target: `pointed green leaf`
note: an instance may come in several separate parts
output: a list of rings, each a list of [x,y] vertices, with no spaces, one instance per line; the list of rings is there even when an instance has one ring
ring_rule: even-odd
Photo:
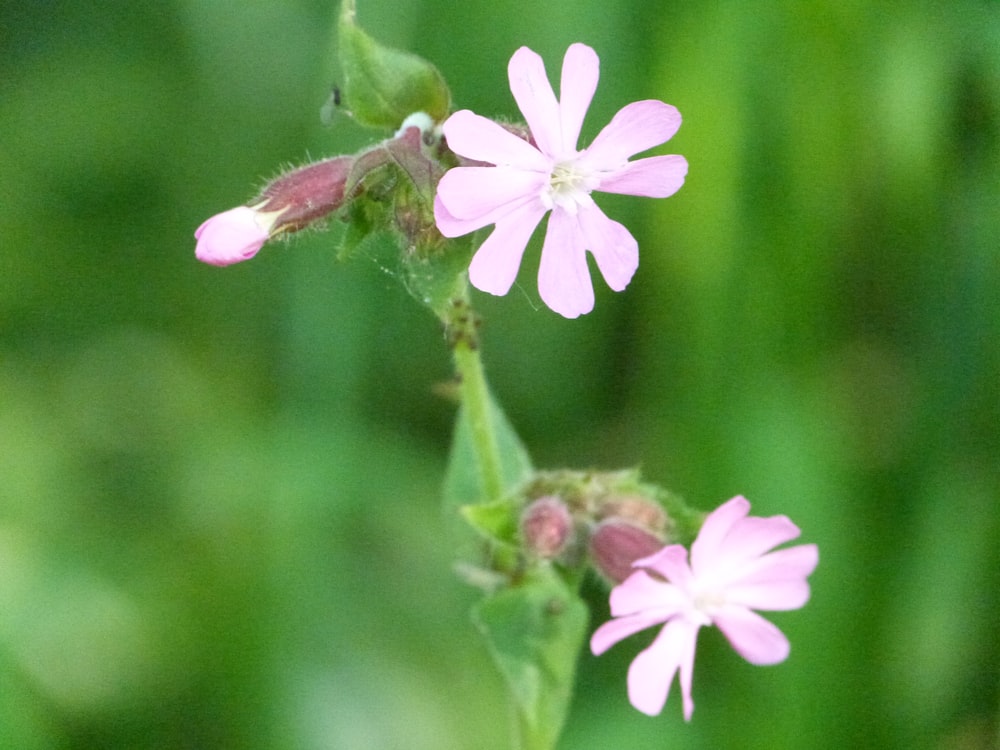
[[[343,104],[361,124],[372,127],[397,129],[408,115],[418,112],[426,112],[436,122],[442,122],[450,112],[450,92],[440,72],[426,60],[407,52],[380,45],[356,24],[354,0],[344,0],[338,24],[339,56],[343,78]]]
[[[481,459],[474,443],[473,429],[467,408],[463,405],[459,408],[445,480],[444,494],[446,507],[451,508],[482,502],[488,498],[483,481]],[[532,472],[532,465],[527,451],[505,415],[488,392],[490,421],[488,427],[498,449],[503,487],[505,491],[512,491],[525,482]]]
[[[551,571],[542,568],[537,576],[517,587],[504,589],[485,599],[472,610],[474,623],[486,639],[491,654],[510,690],[516,714],[521,746],[527,750],[551,750],[555,745],[565,721],[571,698],[577,657],[586,633],[588,609]]]
[[[482,503],[461,506],[459,510],[462,517],[482,536],[492,541],[504,544],[515,545],[518,526],[517,521],[520,509],[518,504],[509,499],[505,499],[489,503]]]

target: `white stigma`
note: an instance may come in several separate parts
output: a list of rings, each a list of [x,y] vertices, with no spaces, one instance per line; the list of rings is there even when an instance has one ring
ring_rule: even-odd
[[[599,182],[590,170],[582,169],[574,158],[556,163],[552,170],[548,185],[542,195],[542,200],[547,208],[559,207],[571,214],[576,214],[579,206],[589,203],[589,195],[597,186]]]
[[[710,623],[715,612],[716,612],[727,604],[727,600],[725,596],[721,591],[715,590],[708,590],[695,593],[693,599],[693,604],[696,610],[707,618],[706,624]]]

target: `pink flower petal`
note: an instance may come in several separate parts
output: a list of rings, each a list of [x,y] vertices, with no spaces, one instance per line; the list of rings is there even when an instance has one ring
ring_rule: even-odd
[[[558,103],[546,74],[543,60],[539,55],[526,47],[522,47],[514,53],[509,63],[508,74],[512,94],[530,129],[535,142],[542,153],[551,157],[561,157],[560,111]]]
[[[541,298],[551,309],[568,318],[575,318],[592,310],[594,303],[594,294],[586,259],[585,242],[579,231],[575,218],[557,208],[550,214],[538,275],[538,287]]]
[[[740,495],[726,502],[707,516],[691,548],[692,569],[696,572],[705,569],[710,569],[720,554],[724,554],[724,544],[733,526],[748,514],[751,504]]]
[[[569,155],[575,152],[584,119],[593,97],[599,80],[599,58],[593,49],[581,43],[575,43],[568,48],[563,62],[560,87],[560,112],[561,138],[560,155]]]
[[[634,275],[639,263],[638,244],[634,238],[623,225],[608,218],[597,206],[593,205],[579,209],[577,217],[587,248],[594,256],[604,279],[610,288],[616,292],[624,290]]]
[[[808,601],[810,589],[806,580],[818,564],[818,549],[815,544],[797,546],[772,552],[759,558],[727,586],[727,600],[753,609],[768,610],[786,610],[799,608]]]
[[[273,223],[274,215],[269,216],[270,222],[258,212],[248,206],[239,206],[212,217],[200,225],[194,235],[197,240],[195,253],[198,260],[215,266],[225,266],[252,258],[269,238],[269,228]]]
[[[496,295],[503,295],[507,293],[516,278],[524,251],[531,236],[546,211],[539,205],[524,205],[497,222],[494,230],[478,249],[473,258],[469,268],[469,279],[474,286],[482,291]]]
[[[508,167],[460,167],[449,170],[439,181],[436,195],[449,215],[477,229],[497,221],[527,203],[536,203],[539,209],[543,209],[539,195],[546,180],[546,175]],[[449,237],[447,221],[445,227],[438,225],[443,234]]]
[[[808,600],[810,596],[810,585],[803,579],[798,580],[774,581],[765,583],[749,584],[739,583],[726,588],[726,597],[728,602],[756,610],[769,611],[783,611],[801,608]]]
[[[675,134],[681,123],[681,117],[676,108],[657,100],[645,100],[627,105],[618,112],[599,134],[581,157],[581,163],[598,170],[617,170],[633,155],[663,143]]]
[[[688,164],[684,157],[676,155],[665,155],[646,158],[627,163],[624,167],[604,178],[596,189],[603,192],[658,198],[666,198],[675,193],[683,185],[688,169]]]
[[[717,577],[735,580],[745,575],[748,569],[758,563],[762,555],[778,545],[798,537],[801,533],[798,527],[785,516],[767,517],[746,517],[735,521],[719,544],[707,557]],[[692,566],[697,567],[696,560],[702,560],[692,550]],[[700,547],[698,555],[705,551],[706,547]]]
[[[737,606],[728,606],[713,616],[714,623],[723,633],[737,652],[750,663],[757,665],[768,665],[778,663],[786,659],[790,651],[790,645],[786,637],[775,625],[748,609]]]
[[[476,231],[484,226],[481,219],[473,220],[465,220],[454,217],[447,209],[441,200],[440,195],[436,195],[433,207],[436,225],[444,237],[458,237]]]
[[[674,675],[679,669],[685,719],[690,720],[694,707],[691,692],[691,680],[698,630],[698,626],[681,619],[676,619],[669,622],[649,647],[637,655],[630,666],[627,679],[629,700],[636,709],[648,715],[656,715],[660,713],[667,699]]]
[[[442,127],[449,148],[455,153],[470,159],[497,165],[515,166],[523,169],[545,172],[551,170],[551,159],[547,158],[536,148],[493,121],[465,109],[451,115]]]
[[[688,597],[675,585],[655,579],[643,570],[639,570],[630,575],[626,580],[612,589],[609,602],[612,615],[618,617],[656,608],[661,622],[682,611],[689,605]]]
[[[693,584],[692,572],[687,560],[688,554],[686,549],[681,545],[671,545],[664,548],[658,553],[634,562],[633,567],[650,569],[657,573],[686,592],[690,592]]]
[[[591,651],[596,655],[602,654],[612,646],[636,633],[651,627],[662,624],[664,620],[656,618],[647,613],[639,613],[633,615],[616,618],[601,625],[593,634],[590,643]]]

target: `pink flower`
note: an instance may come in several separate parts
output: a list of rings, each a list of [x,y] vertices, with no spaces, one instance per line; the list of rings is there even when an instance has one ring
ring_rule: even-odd
[[[799,536],[800,531],[786,516],[748,517],[749,501],[737,496],[709,514],[691,548],[690,566],[684,546],[672,545],[632,564],[638,570],[611,591],[610,603],[613,619],[597,628],[591,639],[591,651],[597,656],[626,637],[651,626],[665,624],[654,642],[633,660],[627,676],[629,700],[636,709],[652,716],[662,711],[675,673],[679,672],[685,720],[690,720],[694,706],[691,696],[692,673],[698,629],[704,625],[717,625],[737,652],[754,665],[769,665],[781,662],[789,655],[789,642],[779,629],[752,610],[789,610],[803,607],[811,593],[806,579],[818,564],[818,549],[813,543],[770,552],[774,547]]]
[[[515,279],[526,245],[545,214],[550,211],[538,276],[539,295],[550,308],[571,319],[593,309],[594,299],[585,253],[591,251],[606,282],[615,292],[625,289],[638,265],[638,243],[623,225],[608,218],[591,199],[592,190],[650,197],[669,197],[682,186],[688,165],[681,155],[655,156],[628,162],[629,157],[665,142],[678,130],[682,119],[676,108],[657,100],[637,101],[621,109],[585,150],[577,151],[577,140],[599,77],[599,58],[590,47],[578,43],[570,46],[563,62],[560,97],[557,101],[539,55],[523,46],[511,58],[508,71],[512,93],[530,129],[533,143],[523,140],[495,122],[466,110],[454,113],[442,126],[450,149],[461,156],[495,166],[461,166],[448,171],[440,181],[435,202],[436,224],[443,235],[454,238],[495,223],[495,228],[476,253],[469,268],[469,278],[476,288],[499,296],[507,293]]]
[[[211,217],[199,226],[194,235],[197,240],[196,249],[196,256],[200,261],[217,266],[225,266],[252,258],[269,238],[271,229],[278,214],[265,214],[247,206],[240,206]]]

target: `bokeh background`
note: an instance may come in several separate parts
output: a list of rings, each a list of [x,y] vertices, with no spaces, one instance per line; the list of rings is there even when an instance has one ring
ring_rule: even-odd
[[[332,1],[167,0],[148,4],[115,1],[0,4],[0,748],[171,748],[490,750],[508,747],[506,696],[466,614],[477,594],[456,579],[438,499],[454,408],[438,395],[451,367],[437,323],[405,293],[396,268],[371,261],[337,263],[328,234],[307,233],[228,270],[195,263],[192,232],[207,216],[243,202],[283,166],[354,149],[382,137],[341,120],[324,128],[318,114],[336,80]],[[604,199],[601,204],[640,239],[641,268],[626,294],[600,288],[595,313],[567,322],[539,304],[530,260],[510,296],[480,301],[488,375],[539,466],[643,467],[644,475],[707,510],[742,492],[760,514],[788,513],[822,552],[808,607],[773,617],[794,642],[788,662],[765,670],[743,663],[714,630],[703,633],[695,672],[695,720],[685,726],[676,694],[658,719],[641,716],[626,703],[623,672],[643,641],[639,636],[598,660],[585,655],[563,748],[929,748],[959,750],[997,747],[1000,586],[1000,5],[986,0],[733,2],[360,0],[359,21],[382,40],[431,58],[449,79],[457,106],[514,118],[505,72],[509,55],[523,43],[542,53],[555,77],[566,45],[585,40],[602,56],[602,80],[583,135],[586,142],[627,101],[661,97],[683,112],[683,129],[661,152],[687,156],[689,181],[671,200]],[[596,584],[594,625],[605,615]]]

